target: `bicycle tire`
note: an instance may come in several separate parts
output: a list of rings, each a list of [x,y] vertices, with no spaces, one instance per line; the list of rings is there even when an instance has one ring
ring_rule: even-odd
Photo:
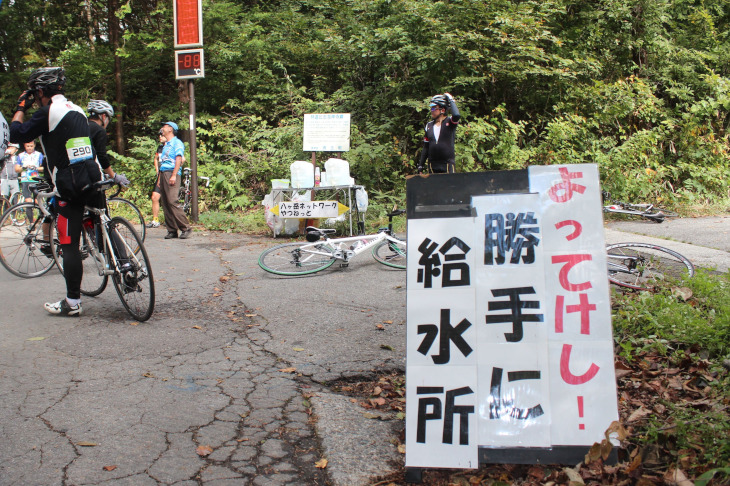
[[[406,269],[406,242],[401,240],[397,243],[387,240],[376,245],[372,252],[374,259],[380,263],[393,268],[400,269]]]
[[[108,224],[108,228],[111,238],[115,231],[119,234],[120,240],[124,242],[128,257],[124,261],[117,255],[116,268],[120,268],[126,263],[130,263],[132,268],[122,273],[116,270],[112,277],[112,281],[119,297],[124,307],[131,316],[139,321],[145,321],[149,319],[154,311],[155,301],[155,295],[154,280],[147,252],[141,238],[130,223],[125,218],[115,217]],[[130,254],[132,247],[131,239],[135,239],[140,252]],[[106,255],[107,260],[111,261],[111,251],[107,250]]]
[[[144,218],[139,208],[132,202],[126,199],[119,197],[112,197],[107,200],[107,204],[110,219],[116,216],[122,217],[128,220],[144,242],[146,237],[146,226]],[[138,253],[136,249],[135,254]]]
[[[0,263],[12,274],[22,278],[31,278],[40,276],[48,272],[54,266],[54,260],[52,256],[41,253],[41,245],[46,242],[42,230],[42,222],[45,216],[37,204],[24,202],[11,207],[0,217]],[[23,220],[23,225],[7,224],[12,214]]]
[[[9,200],[3,196],[0,196],[0,217],[4,215],[7,210],[12,206]]]
[[[619,286],[637,290],[654,291],[661,282],[668,278],[693,277],[695,273],[694,265],[685,257],[677,252],[660,246],[643,243],[619,243],[606,246],[609,265],[608,274],[609,281]],[[632,268],[633,264],[626,265],[627,261],[631,262],[637,258],[641,259],[636,268]]]
[[[106,288],[108,281],[108,275],[104,274],[105,266],[103,251],[94,246],[96,243],[96,230],[92,227],[88,227],[83,225],[80,237],[79,248],[82,264],[82,278],[80,290],[81,294],[92,297],[100,295]],[[54,259],[61,274],[64,275],[63,258],[63,252],[57,237],[57,224],[51,225],[49,236],[52,243],[51,247]]]
[[[282,244],[268,249],[261,253],[258,261],[259,265],[263,270],[277,275],[288,276],[299,276],[312,274],[320,271],[332,266],[335,260],[334,256],[326,256],[314,254],[307,255],[302,259],[301,252],[297,251],[303,246],[312,246],[316,249],[321,249],[330,254],[333,250],[328,246],[323,243],[312,245],[311,243],[299,242]]]

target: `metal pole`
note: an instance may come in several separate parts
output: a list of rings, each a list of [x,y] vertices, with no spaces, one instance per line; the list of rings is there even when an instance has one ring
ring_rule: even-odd
[[[192,194],[191,203],[191,219],[197,223],[199,219],[198,194],[197,159],[196,128],[196,112],[194,88],[194,79],[188,80],[189,90],[189,98],[190,138],[189,142],[190,146],[191,170],[191,190]]]

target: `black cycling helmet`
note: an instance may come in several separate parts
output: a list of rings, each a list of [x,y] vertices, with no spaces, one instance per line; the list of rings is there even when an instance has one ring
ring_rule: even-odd
[[[29,89],[35,91],[42,88],[47,94],[57,93],[62,91],[66,81],[65,72],[63,68],[59,67],[38,68],[30,74],[27,85]]]
[[[449,104],[448,100],[446,96],[441,94],[439,94],[432,97],[428,107],[433,108],[434,106],[438,106],[445,109],[448,108]]]

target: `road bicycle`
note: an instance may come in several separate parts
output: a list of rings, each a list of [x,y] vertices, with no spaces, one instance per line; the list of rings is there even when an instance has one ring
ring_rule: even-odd
[[[613,213],[637,216],[650,220],[657,223],[661,223],[667,218],[673,218],[678,216],[677,212],[670,211],[666,209],[658,207],[653,204],[635,204],[627,203],[616,200],[612,200],[610,193],[604,191],[602,194],[604,202],[608,201],[611,203],[603,206],[604,213]]]
[[[110,217],[119,216],[124,218],[132,224],[135,230],[144,242],[146,236],[146,227],[145,220],[139,208],[131,201],[119,196],[123,186],[117,185],[114,194],[107,197],[107,206]]]
[[[260,256],[258,262],[262,269],[273,274],[287,276],[298,276],[316,273],[333,265],[336,261],[340,261],[340,267],[347,267],[352,259],[369,249],[376,261],[392,268],[406,269],[406,242],[393,234],[392,227],[392,218],[405,212],[405,210],[395,210],[387,215],[389,219],[388,227],[379,229],[377,234],[338,238],[329,238],[330,234],[334,233],[335,229],[322,229],[314,227],[307,227],[307,242],[296,242],[283,244],[267,249]]]
[[[642,243],[615,243],[607,246],[608,268],[608,277],[610,282],[619,286],[631,289],[653,291],[668,279],[674,279],[684,277],[693,277],[695,273],[694,266],[687,258],[675,251],[657,245]]]
[[[178,196],[178,200],[184,211],[188,215],[190,215],[191,210],[192,192],[190,188],[191,182],[191,168],[183,168],[183,176]],[[210,178],[201,176],[197,178],[205,181],[205,188],[209,187],[210,182]]]
[[[107,210],[86,206],[79,245],[83,269],[81,293],[88,296],[98,296],[106,289],[110,277],[122,304],[131,316],[140,321],[147,321],[153,313],[155,302],[155,293],[153,276],[148,256],[141,237],[128,220],[119,216],[109,217]],[[63,270],[62,254],[56,239],[55,227],[51,225],[52,255],[58,267]],[[94,187],[105,192],[115,183],[110,180],[95,182]]]
[[[9,208],[0,218],[0,263],[9,271],[18,277],[27,278],[37,277],[46,273],[51,269],[54,263],[49,238],[49,225],[54,219],[49,199],[54,194],[40,192],[51,188],[45,182],[30,186],[36,202],[21,202]]]

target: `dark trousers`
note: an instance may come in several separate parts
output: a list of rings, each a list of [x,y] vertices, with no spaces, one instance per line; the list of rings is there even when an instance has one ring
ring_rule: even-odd
[[[179,174],[174,185],[169,185],[169,179],[172,175],[172,171],[165,171],[160,173],[159,181],[161,192],[161,204],[163,211],[166,227],[168,232],[175,233],[185,231],[190,228],[189,222],[183,210],[178,201],[179,190],[181,183]]]

